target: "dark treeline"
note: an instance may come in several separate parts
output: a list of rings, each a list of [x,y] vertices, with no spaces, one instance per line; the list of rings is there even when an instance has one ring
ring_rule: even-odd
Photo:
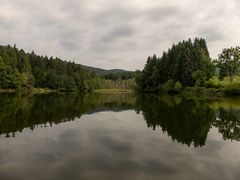
[[[104,79],[109,80],[115,80],[113,81],[120,80],[125,80],[134,79],[135,77],[135,72],[118,72],[114,73],[110,73],[102,76]]]
[[[36,55],[34,52],[28,53],[21,49],[9,46],[0,46],[0,89],[16,89],[47,88],[56,90],[69,91],[77,90],[84,91],[90,91],[96,89],[116,89],[135,88],[134,78],[136,82],[138,90],[145,92],[167,91],[174,92],[179,92],[182,88],[189,87],[203,87],[219,89],[224,93],[229,91],[231,93],[240,94],[240,84],[238,80],[240,77],[238,76],[240,69],[240,47],[223,49],[217,60],[211,60],[205,39],[196,38],[192,41],[191,39],[174,44],[167,52],[163,52],[161,58],[154,55],[148,59],[143,71],[139,71],[133,72],[116,69],[110,70],[106,70],[84,66],[56,58]],[[226,80],[230,79],[229,84]],[[97,74],[98,71],[103,72]]]
[[[17,46],[12,47],[8,45],[9,46],[0,46],[0,89],[6,89],[29,88],[33,87],[40,88],[58,89],[69,90],[90,90],[96,88],[97,84],[96,75],[85,69],[80,65],[73,62],[64,61],[58,58],[43,56],[36,55],[34,52],[30,53],[26,53],[23,49],[20,50],[15,47]]]
[[[95,89],[107,88],[126,88],[133,87],[134,81],[129,80],[134,78],[134,73],[132,72],[125,71],[113,73],[107,73],[103,76],[98,75],[93,71],[79,64],[75,64],[74,62],[68,62],[56,57],[57,58],[36,55],[34,52],[28,53],[23,50],[19,50],[16,46],[12,47],[10,45],[6,46],[0,46],[0,89],[19,89],[44,88],[66,91],[71,91],[75,90],[84,91],[91,91]],[[133,85],[129,85],[130,82]]]
[[[97,75],[103,79],[116,81],[117,80],[125,80],[134,79],[135,77],[135,72],[131,71],[127,71],[122,69],[108,69],[110,70],[95,67],[83,66],[84,67],[88,70],[95,73]]]
[[[183,41],[173,45],[167,52],[163,52],[163,54],[160,58],[155,55],[153,57],[149,57],[145,66],[142,72],[138,74],[136,81],[138,85],[139,90],[147,92],[152,91],[158,91],[162,89],[179,89],[183,87],[192,87],[196,85],[201,86],[213,76],[215,72],[215,68],[211,61],[205,39],[200,39],[196,38],[193,42],[190,38],[188,41]]]

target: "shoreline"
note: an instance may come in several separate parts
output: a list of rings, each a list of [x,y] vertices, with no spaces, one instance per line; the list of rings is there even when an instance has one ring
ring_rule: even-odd
[[[232,88],[234,89],[218,88],[209,88],[191,87],[189,88],[190,87],[183,89],[180,93],[180,94],[187,95],[203,96],[212,97],[240,97],[240,89],[236,88],[238,89]]]
[[[17,91],[14,89],[0,89],[0,93],[15,93]]]
[[[98,90],[94,90],[93,92],[98,93],[134,93],[134,90],[128,89],[96,89]]]
[[[204,97],[240,97],[240,89],[236,88],[237,89],[214,88],[193,87],[192,87],[187,87],[176,91],[172,90],[166,91],[160,91],[156,92],[156,91],[143,92],[139,92],[135,90],[131,89],[97,89],[92,91],[92,92],[97,93],[131,93],[150,94],[157,94],[162,95],[160,94],[177,95],[189,96]],[[41,88],[33,88],[28,90],[24,89],[0,89],[0,93],[28,93],[32,94],[57,93],[64,93],[65,91]],[[70,91],[71,93],[74,92],[76,93],[76,91]]]
[[[58,92],[58,90],[47,89],[41,88],[34,88],[30,89],[0,89],[0,93],[23,93],[38,94],[47,93]]]
[[[160,91],[156,91],[140,92],[138,93],[149,94],[160,94],[177,95],[189,96],[204,97],[240,97],[240,88],[234,88],[230,89],[222,88],[213,88],[195,87],[187,87],[182,89],[175,91],[177,90],[173,90],[163,91],[165,90]]]

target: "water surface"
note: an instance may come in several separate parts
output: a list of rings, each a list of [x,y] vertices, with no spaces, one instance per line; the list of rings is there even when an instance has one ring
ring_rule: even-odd
[[[167,96],[139,95],[124,93],[122,94],[92,94],[83,96],[71,94],[54,94],[25,96],[9,94],[0,94],[0,178],[5,180],[12,179],[36,180],[89,179],[112,179],[116,180],[129,179],[146,179],[150,180],[161,179],[177,179],[182,180],[191,179],[240,179],[240,101],[236,99],[202,99]]]

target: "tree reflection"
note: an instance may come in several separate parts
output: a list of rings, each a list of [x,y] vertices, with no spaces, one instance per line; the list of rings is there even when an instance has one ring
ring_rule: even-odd
[[[198,147],[204,146],[209,131],[212,126],[217,127],[219,131],[223,136],[223,140],[240,140],[240,106],[239,101],[235,101],[235,105],[230,99],[218,99],[218,101],[212,101],[201,99],[191,99],[175,96],[138,95],[126,93],[121,94],[88,94],[84,95],[74,94],[45,94],[25,96],[14,94],[0,94],[0,134],[5,134],[6,137],[15,136],[16,132],[20,132],[25,128],[29,128],[33,129],[38,126],[43,127],[50,126],[64,122],[73,120],[77,117],[81,117],[83,114],[104,111],[113,111],[117,112],[122,110],[135,109],[139,114],[141,111],[148,127],[154,130],[160,128],[163,132],[168,134],[173,140],[186,145]]]
[[[73,94],[44,94],[27,96],[23,96],[15,94],[0,94],[0,134],[5,134],[6,137],[15,136],[15,132],[21,132],[25,128],[29,128],[34,129],[37,125],[46,126],[46,124],[50,124],[51,127],[53,124],[57,124],[68,121],[71,121],[85,113],[93,113],[93,112],[109,110],[115,111],[119,111],[127,109],[134,108],[135,97],[131,94],[104,94],[100,96],[96,94],[85,95]]]
[[[157,127],[161,127],[162,131],[167,133],[174,140],[181,143],[189,146],[192,144],[196,147],[200,147],[205,145],[206,138],[212,122],[215,118],[215,112],[209,108],[205,102],[197,101],[184,99],[180,100],[173,97],[158,98],[157,96],[143,96],[138,99],[137,105],[142,111],[143,115],[147,123],[148,127],[151,127],[154,131]]]
[[[219,132],[223,135],[223,139],[225,140],[229,139],[231,140],[235,140],[239,141],[240,139],[240,110],[236,109],[235,109],[231,106],[230,105],[229,109],[219,108],[218,112],[218,116],[214,122],[213,123],[214,126],[218,128]]]

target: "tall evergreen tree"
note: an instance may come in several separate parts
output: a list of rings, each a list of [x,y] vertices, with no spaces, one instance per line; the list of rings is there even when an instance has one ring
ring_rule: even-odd
[[[178,44],[174,45],[166,52],[164,52],[161,58],[157,58],[156,55],[149,57],[140,77],[142,77],[137,79],[137,83],[140,90],[145,91],[155,91],[159,89],[162,85],[170,80],[172,82],[179,82],[185,87],[190,87],[196,85],[205,85],[201,82],[204,82],[209,79],[213,76],[215,70],[210,58],[208,48],[207,50],[206,40],[197,38],[193,41],[190,39],[186,41],[179,42]]]

